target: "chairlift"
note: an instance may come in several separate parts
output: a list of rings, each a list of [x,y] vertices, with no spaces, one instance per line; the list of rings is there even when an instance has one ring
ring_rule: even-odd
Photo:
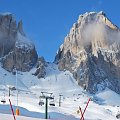
[[[119,119],[120,119],[120,115],[119,106],[117,106],[118,111],[116,115],[116,118]]]
[[[3,99],[0,101],[4,104],[7,102],[5,101],[7,100]]]
[[[55,102],[54,101],[50,101],[49,105],[51,106],[55,106]]]
[[[119,112],[116,114],[116,118],[119,119],[120,119],[120,112]]]
[[[55,106],[54,95],[53,98],[49,103],[50,106]]]
[[[1,101],[4,105],[6,103],[5,96],[5,92],[4,94],[3,92],[4,96]]]
[[[5,96],[5,87],[4,90],[3,95],[4,95],[1,101],[4,105],[6,103]],[[5,79],[4,81],[4,87],[5,85]]]
[[[42,100],[40,100],[39,103],[40,106],[44,105],[44,101]]]
[[[15,86],[11,87],[13,88],[9,88],[12,90],[16,90]]]

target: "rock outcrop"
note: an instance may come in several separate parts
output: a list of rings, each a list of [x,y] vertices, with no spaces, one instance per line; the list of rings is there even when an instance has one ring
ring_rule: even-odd
[[[11,13],[3,13],[5,14],[0,14],[0,54],[2,65],[2,67],[8,71],[12,72],[14,68],[21,71],[28,71],[36,64],[38,57],[34,44],[27,38],[23,30],[22,23],[22,21],[19,22],[17,26],[15,19]]]
[[[17,29],[16,22],[13,16],[11,15],[13,14],[8,13],[6,14],[0,14],[0,57],[2,57],[10,52],[14,47],[16,41]]]
[[[74,78],[78,81],[78,84],[91,93],[96,93],[97,91],[105,89],[107,87],[111,89],[120,94],[120,31],[118,27],[111,23],[111,21],[106,17],[105,13],[101,12],[98,13],[94,12],[89,12],[91,13],[86,13],[82,15],[80,15],[78,21],[74,23],[69,33],[65,38],[64,42],[60,47],[55,58],[55,63],[57,63],[59,67],[60,70],[68,70],[72,73],[73,73]]]
[[[44,78],[46,74],[46,69],[44,68],[48,65],[47,64],[44,58],[43,57],[39,57],[37,62],[36,67],[37,68],[34,74],[33,75],[37,76],[39,78]]]

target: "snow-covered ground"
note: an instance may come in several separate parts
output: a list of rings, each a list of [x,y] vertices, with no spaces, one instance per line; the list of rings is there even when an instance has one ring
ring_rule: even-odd
[[[12,120],[13,118],[13,116],[12,115],[2,114],[0,112],[0,119],[3,120]],[[16,119],[19,120],[44,120],[42,119],[34,118],[22,116],[17,116]]]
[[[80,118],[81,114],[76,112],[79,110],[79,106],[81,107],[83,112],[89,98],[91,98],[91,100],[85,113],[85,120],[116,120],[116,115],[118,111],[120,104],[120,95],[119,95],[112,91],[108,89],[105,90],[95,95],[90,95],[84,91],[77,84],[75,80],[70,72],[66,71],[63,72],[58,70],[57,66],[54,64],[50,64],[49,64],[47,68],[46,66],[47,74],[44,78],[39,79],[35,76],[31,74],[35,72],[35,68],[33,69],[29,72],[21,73],[23,72],[18,72],[17,77],[17,85],[16,82],[16,76],[6,71],[0,67],[0,100],[4,99],[4,97],[6,101],[5,105],[0,102],[0,119],[5,120],[13,119],[12,117],[10,108],[9,103],[9,98],[10,98],[13,105],[14,110],[16,109],[17,103],[17,91],[11,91],[11,95],[12,96],[8,97],[8,91],[9,87],[14,86],[18,89],[18,106],[20,110],[20,116],[16,118],[18,119],[16,120],[37,120],[44,119],[45,113],[44,115],[45,109],[45,105],[41,106],[38,105],[40,98],[38,97],[42,95],[41,91],[42,92],[46,92],[53,93],[52,98],[54,95],[54,100],[55,106],[52,106],[48,105],[48,117],[50,117],[50,119],[59,120],[80,120]],[[59,97],[60,93],[62,95],[61,100],[61,107],[59,107]],[[48,99],[49,103],[52,101]],[[44,102],[46,101],[44,100],[40,99]],[[22,117],[25,116],[27,117]]]

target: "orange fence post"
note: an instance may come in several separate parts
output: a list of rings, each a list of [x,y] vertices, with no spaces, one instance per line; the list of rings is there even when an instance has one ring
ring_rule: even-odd
[[[19,116],[20,114],[20,112],[18,108],[16,108],[16,115]]]

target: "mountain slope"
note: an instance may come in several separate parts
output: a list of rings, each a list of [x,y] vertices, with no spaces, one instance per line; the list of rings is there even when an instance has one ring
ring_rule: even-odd
[[[1,70],[0,68],[1,74],[5,74],[6,75],[1,78],[0,89],[0,100],[4,98],[4,92],[5,94],[6,103],[4,106],[0,101],[0,113],[6,114],[10,114],[10,110],[9,103],[8,98],[9,100],[8,93],[8,86],[15,86],[19,90],[18,97],[18,104],[20,111],[21,116],[26,116],[36,118],[44,118],[44,116],[45,106],[39,106],[39,96],[42,96],[41,92],[52,92],[54,97],[55,107],[51,106],[49,106],[49,116],[53,119],[58,119],[67,120],[65,119],[74,120],[79,120],[80,118],[80,114],[77,114],[77,111],[80,105],[83,111],[89,98],[91,98],[91,100],[88,106],[88,108],[85,114],[85,119],[88,120],[97,120],[101,118],[103,120],[109,119],[110,120],[116,120],[115,116],[117,112],[117,105],[120,105],[120,103],[113,99],[111,99],[115,95],[119,102],[120,97],[119,95],[115,93],[108,90],[105,91],[95,95],[91,95],[84,91],[83,90],[83,89],[78,86],[75,80],[72,76],[72,74],[68,71],[59,71],[57,65],[53,64],[48,64],[46,68],[46,74],[45,78],[38,79],[36,76],[32,75],[36,69],[37,68],[33,68],[30,72],[18,72],[17,79],[18,79],[17,86],[16,85],[16,81],[12,82],[14,78],[15,81],[15,75],[13,75],[1,68]],[[17,102],[17,91],[11,91],[11,96],[10,98],[12,102],[15,111],[16,108]],[[61,101],[61,107],[59,107],[59,94],[63,94]],[[110,93],[108,97],[102,97],[105,96],[109,93]],[[17,118],[20,119],[21,117]]]

